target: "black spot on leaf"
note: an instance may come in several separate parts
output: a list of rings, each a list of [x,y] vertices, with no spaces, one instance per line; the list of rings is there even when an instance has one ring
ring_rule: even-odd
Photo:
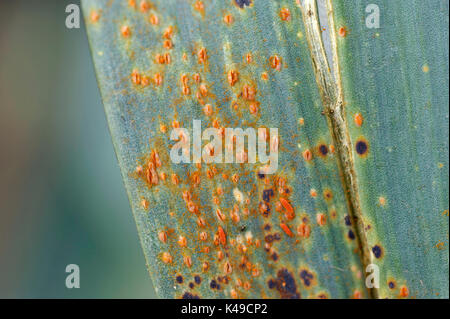
[[[347,226],[351,226],[351,220],[349,215],[346,215],[344,218],[345,223]]]
[[[322,156],[326,156],[328,153],[328,149],[326,145],[322,144],[319,147],[319,152],[320,152]]]
[[[311,283],[314,278],[314,275],[306,270],[302,270],[300,273],[300,277],[303,281],[304,285],[308,287],[311,286]]]
[[[374,255],[376,258],[380,258],[382,255],[382,248],[380,246],[376,245],[373,248],[372,246],[372,251]]]
[[[249,6],[251,4],[251,0],[235,0],[236,5],[241,8],[244,8],[244,6]]]
[[[187,292],[185,292],[182,297],[182,299],[200,299],[200,297],[191,293]]]
[[[362,155],[366,155],[366,154],[368,151],[368,145],[366,141],[362,140],[358,140],[356,143],[356,147],[355,145],[356,151],[357,153],[362,156]]]
[[[355,235],[353,231],[351,230],[349,230],[348,233],[348,238],[352,240],[356,239],[355,238]]]
[[[274,193],[272,189],[268,189],[263,191],[263,199],[265,202],[269,202],[270,200],[270,196],[271,198],[274,194]]]
[[[277,261],[278,259],[278,254],[274,252],[271,256],[271,257],[273,261]]]
[[[279,291],[281,299],[300,299],[300,295],[298,291],[297,292],[297,287],[294,279],[291,273],[286,269],[282,269],[278,271],[276,279],[271,279],[267,282],[270,289],[275,289]]]
[[[215,289],[220,290],[221,286],[217,283],[217,281],[213,279],[214,280],[211,280],[210,284],[210,288],[213,289]]]

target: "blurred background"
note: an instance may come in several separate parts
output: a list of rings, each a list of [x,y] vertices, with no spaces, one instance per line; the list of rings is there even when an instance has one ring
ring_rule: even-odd
[[[79,1],[47,0],[0,0],[0,298],[149,298],[156,297],[146,268],[135,225],[112,145],[95,77],[84,25],[79,29],[67,29],[65,8],[70,3],[79,4]],[[67,289],[65,283],[67,274],[65,270],[68,264],[77,264],[80,268],[80,289]]]

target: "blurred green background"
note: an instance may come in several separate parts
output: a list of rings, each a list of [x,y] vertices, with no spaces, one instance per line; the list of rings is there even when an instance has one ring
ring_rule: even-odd
[[[91,59],[84,26],[79,29],[67,29],[65,8],[69,3],[80,4],[76,1],[1,0],[0,5],[0,298],[146,298],[155,296],[146,268],[134,222],[110,138]],[[80,289],[66,289],[66,264],[79,264],[81,274]]]

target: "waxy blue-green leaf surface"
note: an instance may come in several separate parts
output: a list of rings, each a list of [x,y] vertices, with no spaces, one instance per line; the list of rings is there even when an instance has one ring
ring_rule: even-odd
[[[449,239],[448,208],[449,146],[448,27],[448,1],[435,0],[431,1],[409,0],[383,1],[378,3],[380,18],[379,28],[368,28],[365,21],[374,10],[365,10],[372,1],[331,1],[335,20],[338,58],[345,111],[352,145],[362,215],[366,230],[368,246],[371,250],[373,263],[380,267],[380,297],[398,298],[405,296],[420,298],[449,298]],[[363,124],[359,127],[354,120],[356,113],[363,117]],[[367,143],[368,149],[364,153],[357,143]]]
[[[292,1],[267,2],[255,1],[249,5],[238,1],[151,1],[147,7],[116,1],[83,1],[88,32],[109,125],[152,279],[161,297],[255,297],[290,298],[323,297],[348,298],[354,294],[366,296],[355,232],[345,222],[348,210],[330,134],[315,80],[303,27],[300,8]],[[203,128],[212,127],[216,119],[219,127],[254,127],[279,128],[279,169],[275,175],[258,176],[260,164],[229,164],[203,165],[199,170],[195,164],[174,164],[169,160],[170,130],[174,120],[190,130],[194,119],[201,119]],[[156,170],[167,175],[166,180],[149,186],[144,175],[153,149],[157,151],[163,165]],[[287,219],[285,207],[277,208],[281,196],[295,209],[295,219]],[[183,196],[185,190],[190,192],[193,204],[198,207],[198,214],[189,212]],[[141,75],[151,78],[148,86],[133,84],[133,73]],[[242,93],[246,84],[257,91],[254,101],[247,101]],[[226,245],[213,243],[220,226],[226,234]],[[227,77],[229,69],[239,73],[237,82],[231,87]],[[270,210],[262,208],[264,190],[274,191],[267,205]],[[232,194],[236,187],[249,202],[238,203]],[[162,56],[170,54],[170,63],[155,62],[158,54]],[[202,111],[205,104],[212,105],[213,114],[207,117]],[[307,162],[301,154],[310,149],[313,159]],[[233,221],[231,212],[236,204],[239,221]],[[153,80],[156,73],[162,76],[162,85],[156,85]],[[221,222],[215,214],[218,208],[227,218]],[[328,153],[320,156],[318,146],[324,144]],[[179,247],[179,236],[186,237],[186,247]],[[317,224],[318,214],[324,214],[324,226]],[[206,227],[198,226],[198,216],[206,220]],[[251,103],[257,104],[257,114],[251,114]],[[171,174],[177,174],[180,183],[174,185]],[[203,83],[207,88],[207,94],[198,93]],[[164,35],[168,27],[174,28],[172,36]],[[168,236],[164,243],[158,238],[161,232]],[[200,241],[200,232],[207,233],[207,240]],[[288,226],[291,237],[281,228],[281,224]],[[289,10],[287,18],[280,12],[283,7]],[[201,278],[201,284],[194,283],[196,274]],[[138,166],[143,167],[143,174],[135,173]],[[165,47],[165,40],[171,40],[171,48]],[[200,83],[195,83],[194,74],[199,74]],[[200,183],[194,182],[195,173],[199,176]],[[198,56],[203,48],[207,57]],[[161,131],[161,124],[167,128],[166,134]],[[218,188],[223,189],[223,195],[218,195]],[[307,230],[298,234],[299,227]],[[235,174],[239,181],[232,181]]]
[[[448,20],[448,7],[433,4],[442,10],[434,16],[430,6],[414,1],[412,9],[403,4],[382,6],[382,29],[365,29],[364,4],[360,1],[333,1],[336,28],[346,25],[346,37],[336,39],[341,82],[337,83],[320,75],[329,72],[322,52],[312,50],[320,37],[309,36],[318,16],[314,6],[301,9],[297,1],[203,0],[171,1],[85,0],[82,4],[98,80],[113,141],[151,276],[159,295],[168,298],[363,298],[371,296],[365,285],[365,267],[370,259],[380,266],[381,296],[399,297],[404,285],[412,296],[448,296],[448,216],[442,214],[448,204],[448,138],[448,110],[443,109],[448,97],[448,84],[442,75],[448,71],[448,47],[426,34],[431,32],[449,38],[442,23]],[[202,120],[202,128],[278,128],[278,143],[269,137],[269,144],[279,144],[278,171],[272,175],[260,174],[263,164],[175,164],[170,159],[172,126],[192,129],[193,120]],[[343,150],[346,136],[354,145],[363,136],[370,147],[365,158]],[[423,26],[417,28],[423,36],[413,32],[413,14],[419,6],[424,12]],[[332,115],[330,102],[344,98],[344,112]],[[353,121],[355,111],[364,117],[363,125],[355,129]],[[386,286],[388,276],[395,281],[396,287],[388,295]],[[374,245],[381,246],[381,257],[368,256]],[[334,122],[333,117],[342,115],[346,121]],[[348,135],[336,135],[336,125]],[[349,174],[356,183],[348,186]],[[438,272],[447,269],[447,275]]]

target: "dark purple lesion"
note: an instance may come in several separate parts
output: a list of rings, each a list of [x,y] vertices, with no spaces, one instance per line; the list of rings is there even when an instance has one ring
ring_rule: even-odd
[[[367,154],[368,150],[369,147],[367,142],[364,140],[358,140],[356,143],[355,148],[357,153],[362,156]]]
[[[356,239],[355,238],[355,235],[353,231],[351,230],[349,230],[348,233],[348,238],[352,240]]]
[[[303,282],[306,287],[310,287],[314,278],[314,275],[306,270],[302,270],[300,273],[300,278],[301,278]]]
[[[267,190],[263,190],[263,200],[266,202],[270,202],[271,197],[275,196],[274,195],[273,189],[265,189]]]
[[[213,289],[220,290],[221,288],[220,283],[219,285],[215,279],[214,279],[212,280],[211,280],[210,284],[210,288]]]
[[[270,234],[266,235],[264,239],[266,243],[270,243],[269,244],[275,241],[277,241],[281,240],[281,237],[279,233],[273,233],[275,234]]]
[[[270,214],[270,204],[266,202],[260,202],[259,205],[260,210],[262,214],[264,217],[268,217]]]
[[[185,292],[182,296],[182,299],[199,299],[201,298],[197,295],[195,295],[189,292]]]
[[[275,289],[279,292],[281,299],[300,299],[300,294],[297,290],[297,286],[295,281],[291,273],[286,269],[280,269],[277,274],[277,278],[268,280],[268,285],[269,289]]]
[[[372,247],[372,251],[374,255],[377,259],[381,257],[383,252],[381,247],[378,245],[376,245]]]
[[[322,156],[326,156],[328,153],[328,147],[326,145],[322,144],[319,147],[319,152],[320,152]]]
[[[250,6],[250,5],[252,1],[250,0],[234,0],[236,5],[240,8],[242,9],[246,6]]]
[[[277,253],[275,252],[273,252],[271,256],[271,259],[274,261],[278,261],[279,257]]]
[[[347,215],[344,217],[345,225],[350,226],[352,225],[351,220],[349,215]]]

